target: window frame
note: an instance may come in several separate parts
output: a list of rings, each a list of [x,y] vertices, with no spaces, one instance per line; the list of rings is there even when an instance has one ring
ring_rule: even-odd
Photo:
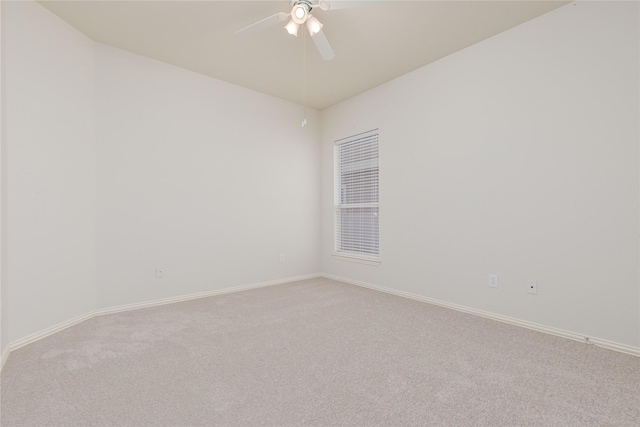
[[[334,233],[333,258],[335,259],[371,265],[376,265],[380,264],[380,225],[379,221],[380,201],[380,177],[379,130],[377,128],[334,141],[334,206],[333,223]],[[375,159],[370,159],[375,162],[376,173],[376,182],[373,186],[375,189],[375,196],[376,202],[356,203],[343,203],[344,196],[342,182],[344,164],[341,160],[341,146],[349,143],[353,143],[363,139],[371,139],[375,144]],[[346,250],[341,249],[342,236],[341,231],[341,225],[342,213],[347,209],[367,208],[368,207],[376,208],[377,210],[375,214],[377,218],[375,232],[376,254]],[[371,189],[367,188],[366,192],[370,192]],[[359,193],[357,196],[363,197]],[[365,162],[368,160],[361,160]]]

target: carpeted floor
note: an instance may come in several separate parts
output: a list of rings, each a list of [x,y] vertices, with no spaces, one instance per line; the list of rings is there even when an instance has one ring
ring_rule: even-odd
[[[315,279],[94,318],[13,352],[1,374],[1,426],[299,426],[640,426],[640,362],[639,358],[395,296],[324,279]]]

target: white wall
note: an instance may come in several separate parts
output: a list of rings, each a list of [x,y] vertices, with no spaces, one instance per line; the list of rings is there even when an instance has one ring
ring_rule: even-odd
[[[6,102],[3,109],[2,185],[3,329],[2,346],[97,309],[316,273],[319,269],[319,112],[309,111],[308,126],[301,129],[302,107],[93,42],[35,2],[6,3],[3,53]],[[155,267],[163,267],[166,277],[155,279]],[[280,253],[285,253],[285,262],[279,263]]]
[[[5,261],[3,242],[4,217],[2,207],[2,197],[0,197],[0,369],[3,365],[3,357],[8,350],[7,327],[7,300],[6,296],[7,290],[3,266]],[[4,150],[5,129],[4,125],[4,95],[5,77],[3,56],[4,48],[4,32],[2,23],[4,19],[2,12],[4,3],[0,1],[0,195],[4,193],[4,170],[5,166],[2,154]]]
[[[100,308],[315,273],[319,272],[319,113],[311,111],[307,127],[301,128],[301,107],[296,105],[178,68],[103,45],[97,44],[98,164],[98,266],[97,295]],[[156,266],[165,269],[165,278],[155,277]],[[284,253],[287,261],[279,263],[279,253]]]
[[[28,2],[3,2],[3,39],[4,85],[2,167],[2,231],[3,297],[8,303],[3,323],[8,329],[3,335],[3,346],[31,334],[88,312],[94,308],[95,256],[95,113],[93,42],[36,3]]]
[[[637,347],[640,343],[639,247],[638,50],[637,3],[585,3],[565,7],[324,111],[320,130],[317,113],[311,111],[309,128],[299,128],[301,107],[92,42],[36,3],[3,3],[3,44],[4,79],[2,170],[2,252],[3,346],[91,310],[323,271]],[[375,267],[332,259],[332,140],[379,126],[381,138],[381,266]],[[525,284],[531,278],[539,280],[539,296],[526,295]],[[487,288],[488,273],[500,274],[500,289]],[[155,267],[165,268],[165,278],[155,279]],[[287,262],[278,263],[278,253],[286,253]],[[317,243],[322,230],[321,253]]]
[[[581,2],[552,12],[326,110],[322,114],[322,270],[327,273],[636,347],[640,347],[639,213],[639,57],[638,2]],[[377,267],[336,260],[331,257],[333,246],[332,141],[376,127],[380,128],[381,201],[380,218],[382,263]],[[526,280],[538,279],[538,296],[526,294]],[[489,273],[499,273],[499,289],[487,287]]]

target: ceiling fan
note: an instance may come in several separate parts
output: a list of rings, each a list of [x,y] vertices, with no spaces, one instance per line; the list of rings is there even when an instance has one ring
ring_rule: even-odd
[[[334,58],[335,54],[330,44],[322,30],[323,25],[317,18],[312,15],[312,11],[315,7],[326,11],[382,3],[382,0],[291,0],[289,1],[291,9],[290,13],[283,12],[277,13],[252,24],[235,32],[235,37],[247,37],[279,23],[290,20],[284,27],[288,33],[297,37],[299,26],[306,23],[307,28],[320,54],[324,60],[330,60]]]

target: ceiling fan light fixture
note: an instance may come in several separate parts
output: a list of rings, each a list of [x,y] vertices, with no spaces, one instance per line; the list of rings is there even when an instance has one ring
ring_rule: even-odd
[[[292,9],[291,13],[291,17],[294,22],[299,25],[304,23],[307,19],[310,10],[309,6],[305,3],[297,3]]]
[[[299,29],[299,24],[295,23],[292,18],[285,27],[284,27],[288,33],[297,37],[298,27]]]
[[[322,29],[323,25],[318,19],[310,15],[307,20],[307,27],[311,36],[313,36],[318,33]]]

